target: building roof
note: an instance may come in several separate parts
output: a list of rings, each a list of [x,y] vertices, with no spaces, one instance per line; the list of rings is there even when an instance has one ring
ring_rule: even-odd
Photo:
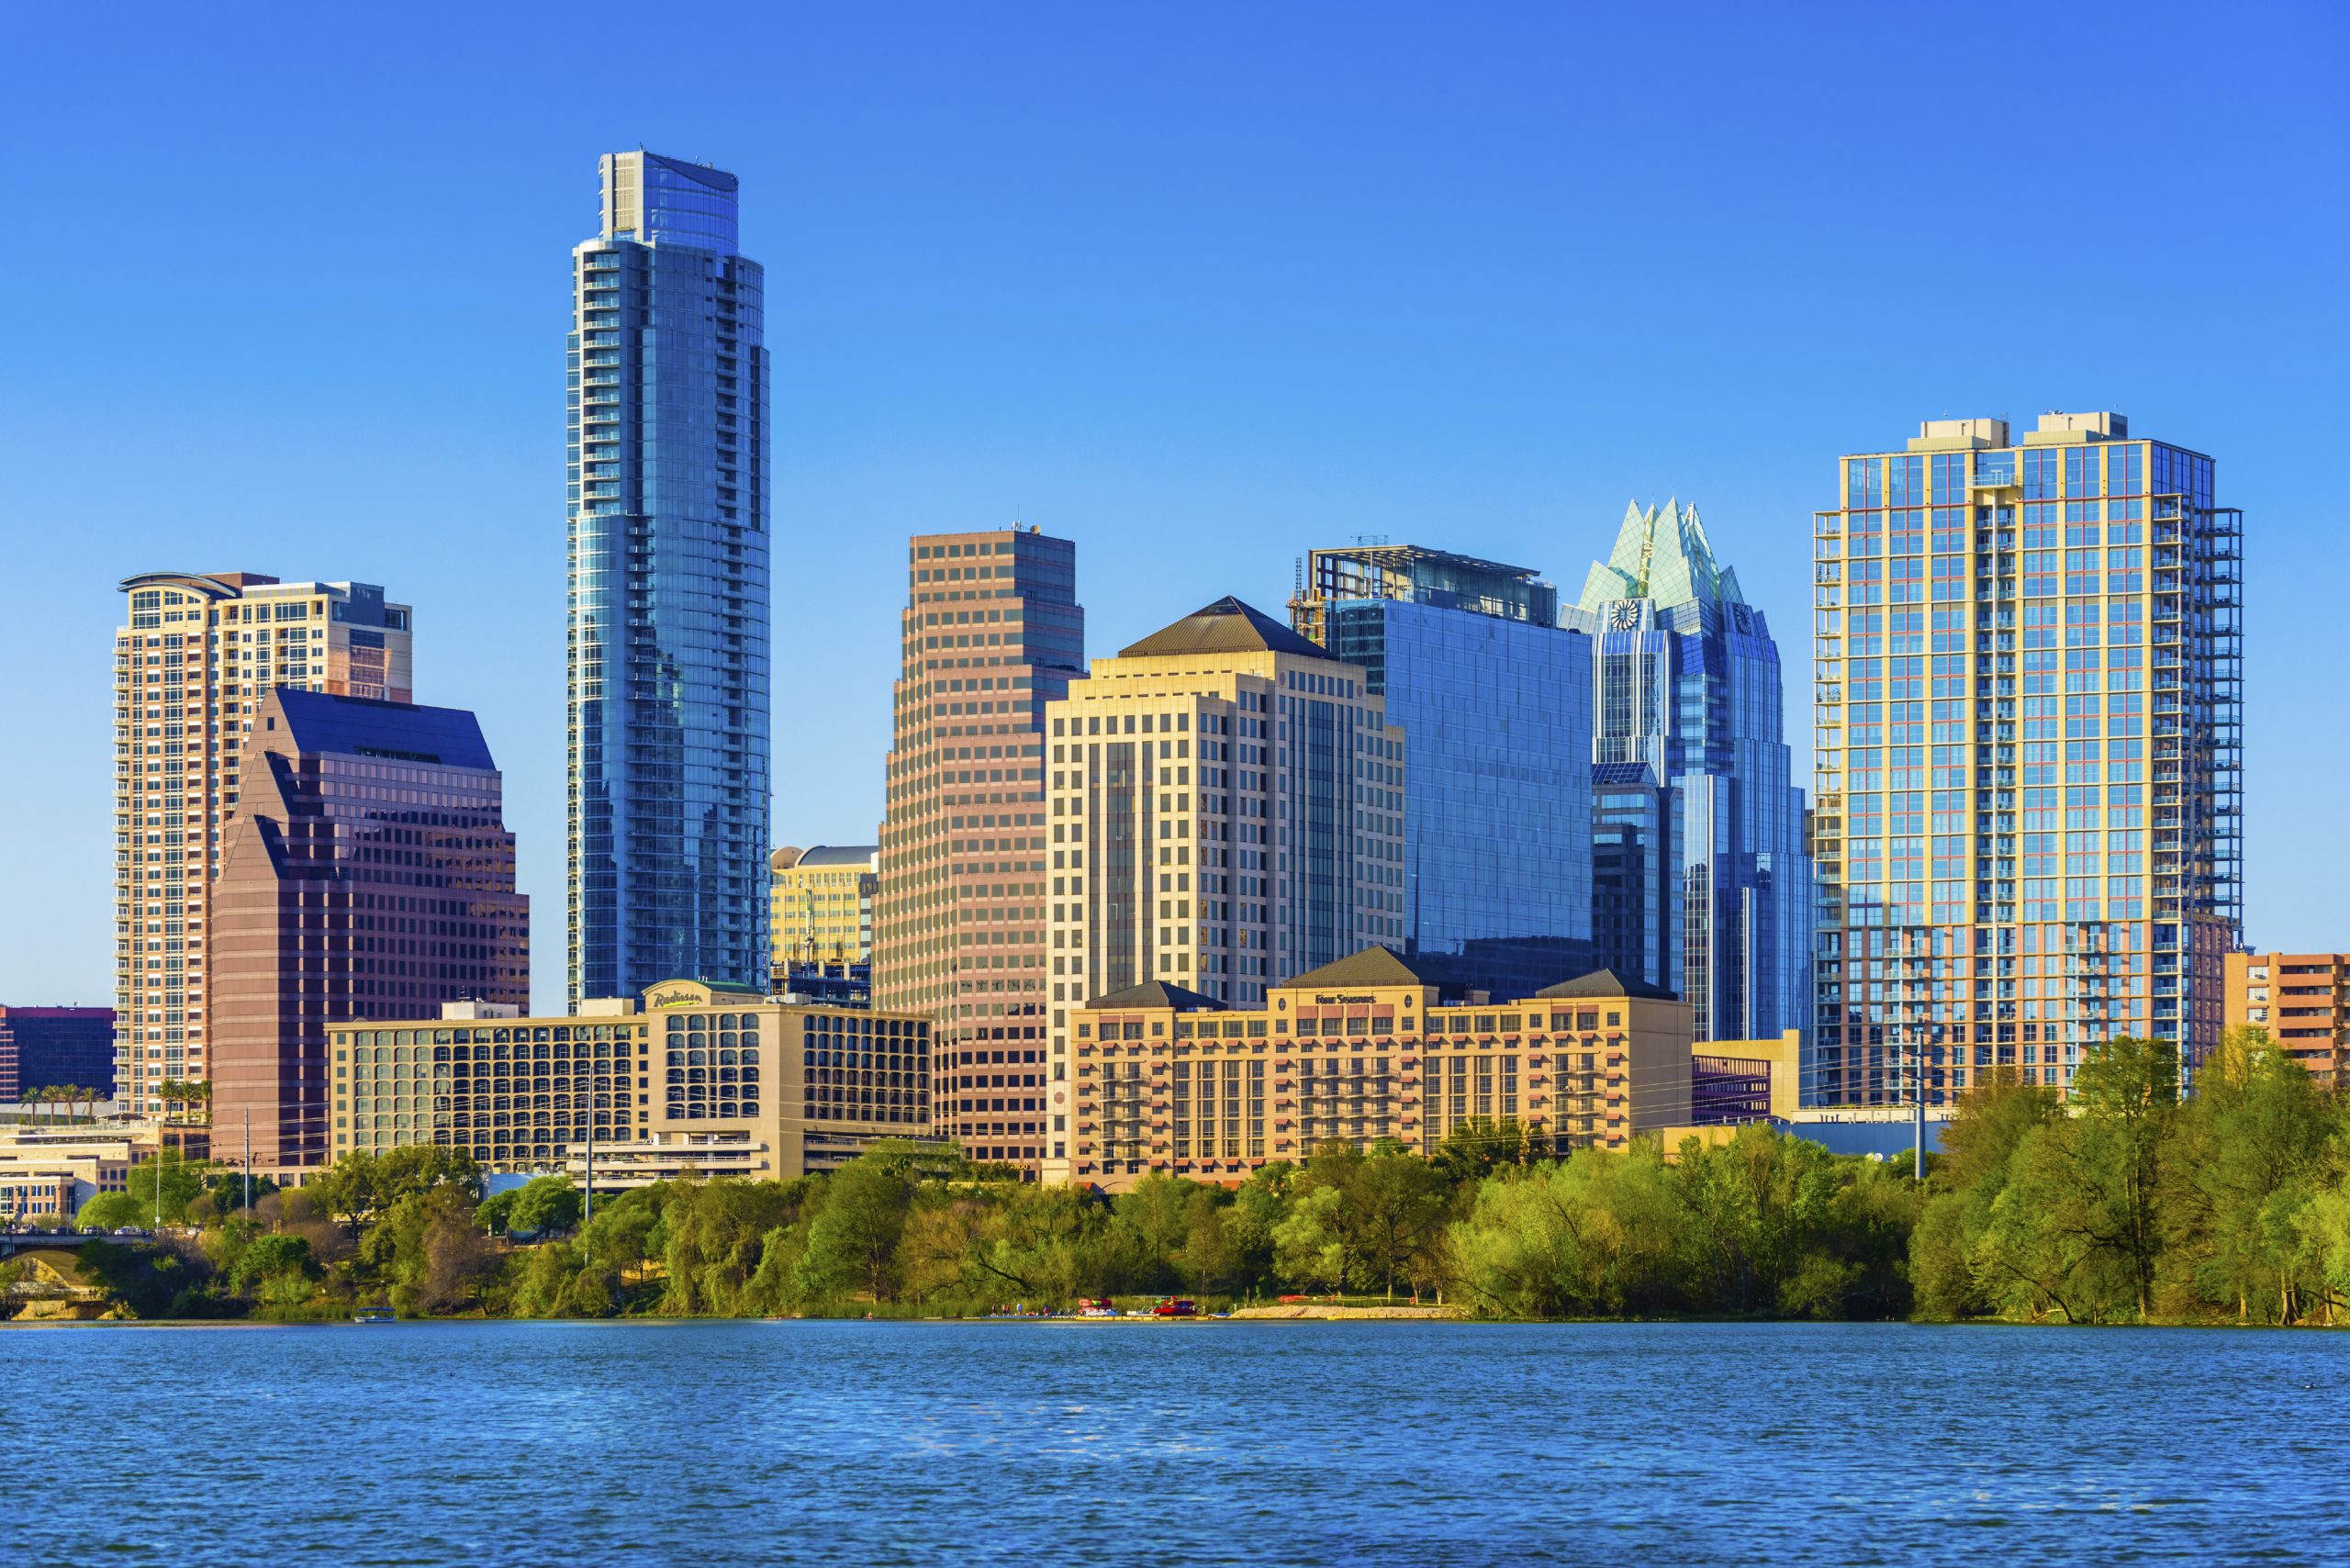
[[[1536,993],[1539,998],[1614,997],[1675,1002],[1680,1000],[1677,993],[1639,980],[1626,979],[1610,969],[1600,969],[1575,979],[1544,988]]]
[[[488,771],[497,770],[475,714],[466,711],[315,692],[290,687],[274,688],[268,700],[284,716],[295,745],[303,753],[354,756]]]
[[[1234,596],[1226,596],[1120,651],[1120,657],[1180,656],[1223,653],[1270,652],[1326,660],[1332,656],[1324,649]]]
[[[1649,599],[1661,609],[1694,602],[1703,605],[1744,602],[1734,570],[1718,566],[1695,506],[1683,510],[1671,498],[1662,509],[1651,507],[1643,511],[1636,502],[1629,503],[1609,561],[1592,565],[1578,606],[1584,611],[1597,611],[1614,600]]]
[[[803,850],[794,846],[778,846],[770,855],[770,870],[779,871],[800,867],[808,868],[853,866],[870,868],[878,846],[815,846]]]
[[[1285,988],[1341,989],[1402,985],[1435,987],[1441,983],[1437,978],[1424,973],[1388,947],[1374,946],[1284,981]]]
[[[1179,1011],[1222,1010],[1226,1004],[1214,998],[1194,991],[1160,981],[1148,981],[1098,997],[1086,1004],[1089,1009],[1114,1008],[1119,1009],[1169,1008]]]

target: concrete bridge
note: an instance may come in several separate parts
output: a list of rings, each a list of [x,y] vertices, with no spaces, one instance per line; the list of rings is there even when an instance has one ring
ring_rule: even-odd
[[[50,1231],[17,1230],[0,1232],[0,1259],[26,1250],[65,1249],[75,1249],[88,1242],[112,1240],[129,1243],[151,1240],[150,1233],[118,1237],[74,1230]]]

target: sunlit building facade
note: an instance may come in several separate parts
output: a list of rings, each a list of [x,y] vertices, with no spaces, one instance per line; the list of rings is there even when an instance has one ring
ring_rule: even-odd
[[[1780,659],[1762,613],[1745,601],[1733,569],[1718,563],[1695,508],[1628,506],[1608,560],[1592,564],[1580,599],[1563,616],[1593,635],[1596,730],[1593,742],[1595,935],[1600,959],[1619,971],[1674,992],[1690,1005],[1697,1039],[1758,1038],[1809,1025],[1814,886],[1805,839],[1805,806],[1785,736]]]
[[[1066,1060],[1065,1006],[1156,980],[1239,1002],[1256,1002],[1280,975],[1327,963],[1372,943],[1401,944],[1404,743],[1367,689],[1362,671],[1236,599],[1225,598],[1091,666],[1091,676],[1047,707],[1055,1062]]]
[[[249,1133],[255,1169],[301,1171],[328,1159],[329,1026],[368,1014],[415,1015],[459,1000],[520,1008],[529,996],[528,900],[516,890],[515,838],[502,823],[502,779],[471,712],[279,689],[263,699],[244,753],[244,780],[214,891],[212,1105],[216,1126]]]
[[[908,545],[908,598],[901,617],[901,672],[893,688],[893,738],[886,767],[886,817],[881,826],[871,991],[874,1007],[931,1019],[936,1074],[935,1125],[979,1160],[1028,1164],[1045,1152],[1046,837],[1043,731],[1044,709],[1083,676],[1084,613],[1075,596],[1075,545],[1029,529],[915,536]]]
[[[259,704],[274,686],[403,702],[412,697],[412,611],[369,583],[282,581],[262,574],[155,572],[126,578],[127,617],[116,638],[116,784],[117,1091],[126,1111],[158,1115],[166,1109],[156,1090],[164,1080],[208,1080],[214,1009],[208,972],[212,881],[218,872],[227,823],[239,802],[239,756]]]
[[[868,966],[873,942],[873,907],[878,886],[878,846],[819,846],[809,848],[781,846],[770,854],[770,952],[774,976],[783,977],[812,966]]]
[[[2190,1070],[2222,1028],[2225,954],[2239,944],[2242,889],[2242,623],[2240,512],[2215,503],[2212,459],[2167,442],[2132,437],[2119,413],[2053,413],[2019,439],[1998,419],[1930,420],[1906,449],[1843,457],[1835,506],[1816,516],[1816,850],[1821,868],[1815,1081],[1824,1101],[1885,1104],[1917,1088],[1940,1103],[1998,1068],[2061,1089],[2089,1047],[2123,1034],[2175,1042]]]
[[[1691,1122],[1689,1009],[1661,990],[1601,970],[1556,984],[1521,1000],[1467,999],[1442,976],[1374,946],[1270,987],[1260,1003],[1237,1007],[1187,988],[1153,980],[1098,997],[1070,1015],[1069,1131],[1064,1152],[1043,1162],[1042,1179],[1123,1192],[1150,1173],[1233,1184],[1271,1160],[1302,1161],[1332,1140],[1365,1151],[1385,1141],[1426,1156],[1467,1125],[1515,1123],[1545,1155],[1583,1148],[1625,1149],[1632,1139]]]
[[[571,1001],[634,991],[664,976],[690,973],[752,989],[767,980],[768,927],[764,868],[769,846],[768,356],[763,342],[763,269],[738,252],[738,181],[724,172],[639,151],[603,158],[601,230],[573,252],[575,317],[569,342],[568,549],[568,991]]]
[[[2350,1087],[2350,953],[2230,952],[2225,958],[2225,1026],[2264,1029],[2278,1048],[2330,1088]]]
[[[520,1016],[520,1009],[454,1003],[437,1015],[362,1019],[330,1032],[333,1155],[422,1144],[466,1151],[493,1170],[574,1170],[584,1176],[592,1154],[599,1188],[688,1172],[781,1181],[838,1165],[877,1138],[929,1136],[929,1024],[920,1017],[777,1002],[757,992],[731,992],[694,980],[667,980],[633,998],[590,999],[573,1016]]]
[[[1362,671],[1363,687],[1404,736],[1399,947],[1408,956],[1494,992],[1525,993],[1592,967],[1592,639],[1558,625],[1557,589],[1531,570],[1414,545],[1367,544],[1310,553],[1302,590],[1290,603],[1291,624],[1301,634]]]

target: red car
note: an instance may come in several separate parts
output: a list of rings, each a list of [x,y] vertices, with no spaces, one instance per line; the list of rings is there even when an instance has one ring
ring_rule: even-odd
[[[1152,1316],[1162,1317],[1192,1317],[1198,1315],[1197,1304],[1190,1298],[1169,1298],[1163,1301],[1152,1309]]]

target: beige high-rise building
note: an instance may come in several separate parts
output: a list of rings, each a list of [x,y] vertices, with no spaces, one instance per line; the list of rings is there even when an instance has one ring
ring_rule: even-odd
[[[874,901],[878,889],[878,846],[867,845],[778,847],[770,854],[770,965],[776,976],[788,975],[792,966],[869,964],[873,942]]]
[[[1083,612],[1074,598],[1074,545],[1028,529],[915,537],[909,545],[909,597],[901,617],[902,675],[895,684],[893,745],[888,759],[873,958],[874,1007],[933,1021],[935,1126],[979,1159],[1029,1164],[1044,1153],[1046,833],[1042,733],[1044,707],[1083,674]]]
[[[155,1114],[164,1109],[155,1089],[165,1079],[207,1080],[209,1009],[206,968],[211,883],[218,869],[225,822],[238,802],[238,754],[262,699],[274,686],[405,702],[412,697],[410,607],[386,602],[381,588],[356,583],[286,582],[252,573],[193,574],[159,572],[125,579],[129,619],[117,633],[116,730],[118,1002],[117,1093],[128,1108]]]
[[[1050,957],[1056,1094],[1069,1062],[1068,1010],[1144,983],[1166,983],[1234,1005],[1261,1005],[1269,986],[1368,946],[1402,944],[1403,733],[1384,723],[1382,700],[1368,693],[1362,672],[1237,599],[1225,598],[1092,666],[1091,677],[1047,706],[1047,796],[1051,826]],[[1066,1103],[1055,1103],[1056,1133],[1066,1137]]]

